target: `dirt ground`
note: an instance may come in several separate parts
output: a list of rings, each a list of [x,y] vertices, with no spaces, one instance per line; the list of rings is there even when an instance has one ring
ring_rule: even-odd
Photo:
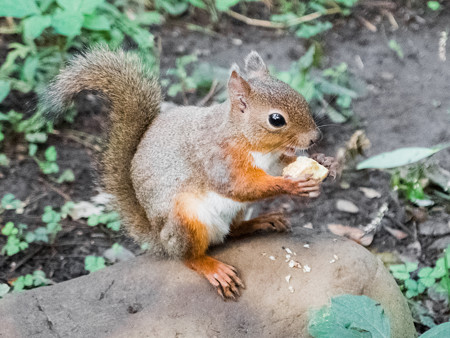
[[[399,28],[395,31],[387,18],[381,18],[375,33],[365,28],[355,16],[335,22],[334,28],[323,36],[323,49],[326,56],[325,67],[346,62],[351,73],[364,84],[365,94],[354,102],[355,117],[348,123],[340,125],[322,121],[323,141],[311,152],[321,152],[332,156],[349,138],[356,129],[364,129],[372,145],[367,155],[372,155],[404,146],[429,146],[450,141],[450,52],[447,51],[447,61],[441,61],[438,56],[438,42],[441,31],[450,31],[450,11],[442,11],[439,15],[418,13],[401,8],[394,12]],[[407,211],[406,204],[390,191],[388,174],[383,172],[346,170],[340,180],[325,182],[321,197],[307,201],[287,196],[264,202],[254,208],[254,213],[282,209],[293,219],[327,231],[327,224],[334,223],[353,226],[364,226],[370,223],[383,203],[387,203],[389,208],[369,248],[374,252],[389,252],[399,259],[415,260],[430,265],[450,242],[450,215],[441,207],[430,209],[425,218],[418,217],[420,210]],[[42,175],[34,161],[27,157],[23,140],[16,140],[6,143],[5,153],[13,160],[9,168],[0,167],[0,196],[11,192],[28,205],[21,217],[6,211],[2,220],[26,223],[31,229],[41,225],[40,217],[46,205],[58,206],[64,204],[66,194],[74,201],[88,200],[99,191],[95,183],[99,179],[95,169],[95,150],[68,137],[74,130],[97,136],[105,120],[105,114],[96,112],[88,96],[80,103],[80,111],[73,125],[64,125],[59,128],[60,134],[50,136],[50,141],[58,150],[58,163],[62,169],[70,168],[75,172],[75,183],[56,186]],[[221,26],[217,34],[212,35],[185,30],[182,20],[170,22],[155,32],[162,44],[161,74],[174,65],[175,58],[187,54],[196,53],[200,60],[228,68],[234,60],[242,64],[243,57],[251,50],[257,50],[268,63],[284,71],[305,52],[306,48],[303,41],[283,32],[258,29],[228,19]],[[0,257],[0,279],[8,280],[40,268],[56,283],[86,274],[83,258],[89,254],[100,255],[116,241],[138,254],[142,251],[127,238],[98,227],[93,228],[80,221],[68,220],[54,245],[48,246],[32,245],[28,251],[10,258]],[[344,213],[336,208],[337,199],[351,200],[360,210],[355,214]],[[13,107],[23,112],[24,97],[18,94],[1,106],[3,111]],[[448,321],[448,307],[433,303],[436,323]],[[445,168],[450,169],[450,150],[445,150],[434,157]],[[388,46],[389,39],[395,39],[404,51],[405,57],[402,61]],[[359,187],[370,187],[381,193],[381,198],[367,199]],[[400,241],[386,231],[386,226],[403,231],[409,235]],[[371,12],[364,12],[369,18],[377,16]],[[193,102],[201,98],[192,98]]]

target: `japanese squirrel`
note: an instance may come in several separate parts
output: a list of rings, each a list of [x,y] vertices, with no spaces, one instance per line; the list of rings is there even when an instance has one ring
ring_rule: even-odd
[[[272,213],[249,220],[242,219],[247,203],[282,194],[313,197],[318,195],[320,183],[307,177],[296,179],[280,176],[282,168],[295,160],[294,151],[307,148],[318,139],[319,133],[305,99],[288,85],[271,76],[259,53],[252,51],[245,59],[245,72],[240,72],[238,65],[233,66],[228,82],[228,101],[208,107],[179,107],[163,112],[159,111],[162,97],[158,79],[152,75],[136,55],[122,51],[111,51],[101,46],[74,57],[49,86],[42,100],[42,107],[48,119],[55,120],[65,111],[80,91],[92,90],[108,98],[110,103],[110,124],[107,144],[102,160],[104,188],[114,196],[125,228],[136,239],[150,244],[152,251],[183,260],[186,265],[206,278],[224,299],[235,299],[239,294],[239,288],[244,286],[235,268],[205,254],[211,244],[221,243],[228,236],[236,236],[260,230],[285,231],[289,225],[281,213]]]

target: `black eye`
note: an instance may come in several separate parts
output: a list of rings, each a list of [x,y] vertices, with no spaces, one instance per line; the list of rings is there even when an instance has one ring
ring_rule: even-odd
[[[273,126],[277,128],[284,127],[282,126],[286,125],[286,122],[284,118],[281,114],[276,113],[272,113],[274,114],[269,115],[269,123]]]

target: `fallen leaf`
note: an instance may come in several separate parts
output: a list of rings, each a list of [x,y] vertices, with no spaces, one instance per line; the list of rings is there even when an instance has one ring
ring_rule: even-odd
[[[371,188],[363,187],[359,187],[359,190],[362,191],[365,196],[366,197],[370,199],[378,198],[381,197],[381,193]]]
[[[339,199],[336,203],[336,208],[341,211],[354,214],[359,212],[359,208],[352,202],[347,200]]]
[[[401,240],[409,236],[408,235],[408,234],[400,230],[392,228],[388,226],[384,226],[384,227],[390,234],[396,238],[396,239]]]
[[[362,230],[358,228],[349,226],[345,226],[341,224],[328,224],[328,229],[333,233],[337,235],[346,237],[364,246],[367,246],[371,244],[373,240],[373,234],[367,234]]]

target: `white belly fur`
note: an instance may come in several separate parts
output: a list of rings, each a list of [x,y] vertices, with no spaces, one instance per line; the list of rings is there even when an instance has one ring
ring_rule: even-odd
[[[238,213],[244,209],[245,209],[246,203],[237,202],[233,200],[220,195],[214,192],[208,192],[200,201],[196,209],[198,219],[207,226],[210,244],[216,244],[221,243],[229,232],[231,223]]]
[[[270,175],[277,176],[281,175],[282,167],[280,162],[280,158],[281,154],[277,152],[268,153],[264,154],[259,152],[252,152],[251,154],[254,160],[254,166],[261,169]]]

